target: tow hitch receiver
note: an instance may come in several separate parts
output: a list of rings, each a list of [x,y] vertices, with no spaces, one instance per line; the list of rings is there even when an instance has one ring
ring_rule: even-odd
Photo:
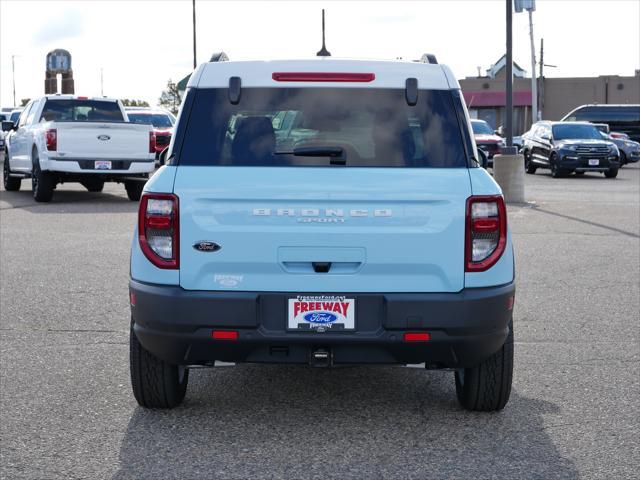
[[[331,350],[322,348],[311,351],[310,360],[310,366],[317,367],[331,367],[333,358]]]

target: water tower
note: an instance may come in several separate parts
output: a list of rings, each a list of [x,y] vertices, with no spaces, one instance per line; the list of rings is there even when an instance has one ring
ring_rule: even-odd
[[[74,88],[73,72],[71,66],[71,55],[67,50],[61,49],[57,49],[48,53],[46,57],[45,88],[45,94],[53,94],[58,93],[57,88],[57,77],[59,73],[62,77],[61,86],[61,94],[74,94]]]

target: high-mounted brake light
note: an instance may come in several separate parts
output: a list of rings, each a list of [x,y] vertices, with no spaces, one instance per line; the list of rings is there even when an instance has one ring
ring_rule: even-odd
[[[150,133],[149,131],[149,153],[155,153],[156,151],[156,136],[155,132],[151,131]]]
[[[275,72],[271,75],[273,80],[283,82],[370,82],[375,80],[375,73],[359,73],[337,72]]]
[[[465,272],[478,272],[487,270],[497,262],[504,252],[506,245],[507,217],[503,196],[473,196],[468,198],[466,207]]]
[[[142,251],[152,264],[159,268],[168,269],[179,269],[179,210],[178,197],[172,194],[166,194],[144,193],[140,201],[138,223],[138,238],[140,247]]]
[[[56,151],[57,149],[57,129],[47,129],[45,133],[46,143],[46,147],[48,151]]]

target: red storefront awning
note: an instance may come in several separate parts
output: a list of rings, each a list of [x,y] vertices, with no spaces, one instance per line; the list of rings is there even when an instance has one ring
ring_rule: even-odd
[[[463,94],[468,108],[489,107],[502,107],[506,106],[506,93],[498,91],[482,91],[480,92],[463,92]],[[532,96],[530,91],[513,91],[513,106],[531,106],[532,102]]]

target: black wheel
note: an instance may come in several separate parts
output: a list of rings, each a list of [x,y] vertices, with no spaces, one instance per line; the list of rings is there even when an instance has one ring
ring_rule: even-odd
[[[10,169],[9,165],[8,154],[5,152],[4,164],[3,169],[3,183],[5,191],[16,191],[20,190],[21,184],[21,178],[11,177],[10,174]]]
[[[36,149],[34,149],[32,156],[32,187],[33,197],[36,202],[48,202],[52,199],[55,182],[53,177],[49,173],[41,171],[39,161],[39,157]]]
[[[616,178],[618,174],[618,168],[610,168],[610,169],[604,172],[605,177],[608,178]]]
[[[525,169],[526,173],[531,174],[535,174],[537,169],[535,165],[532,161],[530,152],[528,150],[524,150],[523,154],[525,163]]]
[[[145,182],[141,181],[129,180],[124,182],[124,183],[128,198],[132,201],[139,201],[144,187]]]
[[[482,149],[478,149],[478,152],[480,164],[482,168],[487,169],[489,168],[488,163],[488,159],[487,155]]]
[[[508,337],[500,350],[478,365],[470,368],[459,369],[455,372],[456,392],[458,400],[465,409],[476,411],[497,411],[503,409],[509,400],[512,382],[514,352],[513,347],[513,325],[510,321]]]
[[[102,192],[104,185],[105,182],[103,180],[95,179],[87,179],[89,180],[82,181],[81,184],[90,192]]]
[[[619,160],[620,164],[620,168],[621,168],[626,164],[628,163],[626,155],[622,150],[619,151],[620,155]]]
[[[557,164],[557,156],[553,153],[549,161],[551,170],[551,174],[553,178],[560,178],[564,175],[562,171]]]
[[[183,366],[171,365],[159,359],[146,350],[140,343],[137,338],[132,326],[130,332],[130,370],[133,393],[139,405],[148,408],[161,408],[165,409],[177,407],[184,399],[188,382],[188,370]]]

